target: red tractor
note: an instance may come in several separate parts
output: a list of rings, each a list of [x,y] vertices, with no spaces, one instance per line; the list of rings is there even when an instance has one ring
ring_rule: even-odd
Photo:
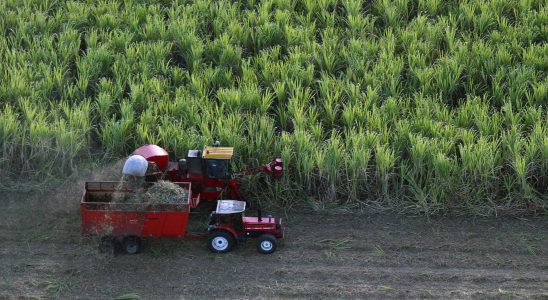
[[[246,203],[244,201],[228,200],[218,200],[216,210],[210,214],[210,220],[208,228],[208,244],[209,248],[212,252],[221,253],[229,252],[237,242],[243,241],[249,238],[257,238],[257,249],[260,253],[267,254],[273,253],[276,249],[277,245],[277,240],[284,238],[284,227],[282,223],[282,218],[277,220],[271,216],[262,217],[260,214],[256,217],[248,217],[244,216],[245,207]]]
[[[151,144],[142,146],[134,151],[132,155],[138,155],[143,157],[149,164],[146,175],[146,181],[155,181],[161,178],[165,178],[174,182],[188,182],[192,183],[193,191],[201,194],[201,199],[212,201],[217,200],[224,190],[226,199],[241,200],[245,200],[240,191],[240,186],[234,177],[237,175],[246,175],[261,172],[263,172],[273,178],[280,178],[283,172],[283,164],[282,159],[278,157],[261,167],[248,169],[243,171],[238,174],[232,174],[230,170],[230,161],[233,156],[233,147],[217,147],[219,146],[206,147],[202,150],[189,150],[185,158],[180,158],[175,161],[170,161],[168,152],[164,149],[156,145]]]

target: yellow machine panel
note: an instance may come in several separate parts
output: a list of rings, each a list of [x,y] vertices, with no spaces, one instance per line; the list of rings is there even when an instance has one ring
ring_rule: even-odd
[[[203,151],[203,153],[202,157],[205,159],[231,159],[233,155],[233,147],[205,147]]]

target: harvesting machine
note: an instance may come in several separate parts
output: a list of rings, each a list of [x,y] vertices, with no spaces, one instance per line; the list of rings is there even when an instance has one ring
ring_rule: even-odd
[[[139,147],[132,154],[143,157],[148,163],[146,174],[146,181],[155,181],[161,178],[165,178],[174,182],[191,182],[194,193],[200,193],[202,199],[208,201],[213,201],[219,198],[222,192],[225,192],[224,196],[228,199],[239,200],[245,200],[240,191],[240,186],[234,176],[248,175],[263,172],[273,178],[280,178],[283,172],[283,163],[280,157],[275,158],[271,161],[261,167],[247,169],[242,171],[237,174],[233,174],[230,169],[230,162],[233,157],[233,147],[208,146],[201,150],[189,150],[186,157],[171,161],[168,152],[164,149],[156,145],[150,144]]]

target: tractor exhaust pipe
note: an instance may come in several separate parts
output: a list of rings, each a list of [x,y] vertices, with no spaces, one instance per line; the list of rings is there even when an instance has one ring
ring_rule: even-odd
[[[260,208],[259,208],[257,212],[258,216],[258,222],[261,222],[262,220],[262,212]]]

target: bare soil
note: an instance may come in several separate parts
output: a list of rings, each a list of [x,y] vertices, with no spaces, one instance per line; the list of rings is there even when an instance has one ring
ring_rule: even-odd
[[[106,256],[97,252],[97,238],[80,236],[79,202],[84,181],[73,180],[73,184],[63,185],[56,190],[42,195],[14,193],[0,196],[0,299],[114,299],[118,297],[149,299],[215,299],[278,298],[331,299],[401,298],[543,299],[548,299],[548,217],[517,218],[513,217],[495,218],[466,217],[430,219],[385,213],[359,213],[313,212],[291,213],[286,216],[286,239],[273,255],[263,255],[256,252],[254,241],[249,241],[228,254],[218,255],[209,252],[204,241],[146,240],[142,254]],[[90,173],[77,176],[89,180],[102,178]]]

